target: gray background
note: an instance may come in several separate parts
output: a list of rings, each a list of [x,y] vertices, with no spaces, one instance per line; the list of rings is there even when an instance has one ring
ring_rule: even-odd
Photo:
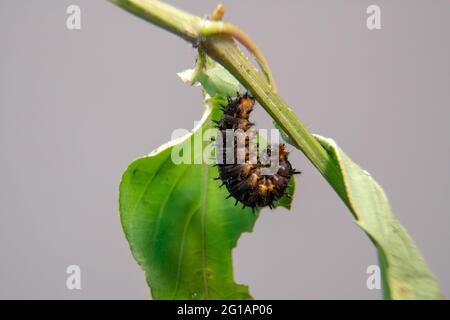
[[[175,73],[193,65],[195,52],[187,43],[101,0],[37,1],[0,0],[0,9],[0,298],[130,298],[145,299],[149,297],[143,273],[132,258],[118,220],[117,189],[122,172],[133,159],[147,153],[170,139],[172,128],[191,128],[202,112],[200,92],[180,82]],[[444,295],[450,296],[449,170],[450,42],[450,1],[227,1],[226,19],[239,25],[251,35],[265,54],[273,70],[281,94],[312,132],[334,138],[353,159],[370,172],[383,186],[397,215],[410,233],[439,279]],[[304,172],[299,183],[293,212],[264,210],[252,233],[243,235],[234,253],[235,279],[248,285],[255,298],[336,298],[379,299],[382,292],[366,288],[366,266],[377,263],[375,251],[369,240],[354,223],[351,215],[324,180],[299,152],[291,156],[296,168]],[[82,290],[68,291],[65,286],[66,266],[77,263],[82,269]],[[382,8],[382,30],[370,31],[365,27],[366,7],[376,3]],[[212,1],[170,1],[197,15],[208,15],[217,3]],[[66,9],[69,4],[79,4],[82,11],[82,31],[66,30]],[[259,107],[254,118],[260,128],[271,127],[270,118]]]

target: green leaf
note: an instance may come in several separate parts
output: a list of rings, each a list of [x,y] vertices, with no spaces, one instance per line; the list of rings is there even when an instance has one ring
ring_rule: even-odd
[[[214,144],[204,134],[210,133],[209,137],[217,135],[212,120],[218,120],[221,116],[220,106],[227,103],[226,95],[235,95],[239,88],[239,82],[218,64],[209,64],[207,70],[199,70],[197,75],[195,70],[189,70],[179,73],[180,78],[187,83],[200,82],[205,92],[205,102],[206,108],[202,119],[194,130],[183,137],[169,142],[148,155],[133,162],[123,174],[119,195],[121,223],[135,259],[145,272],[147,281],[154,299],[251,299],[247,286],[235,283],[233,278],[232,257],[232,250],[243,232],[251,232],[260,210],[253,212],[251,208],[236,207],[234,198],[226,199],[228,193],[225,188],[219,188],[221,182],[214,179],[219,175],[217,167],[204,162],[214,155],[214,148],[206,149]],[[291,199],[285,196],[275,204],[290,209]],[[295,187],[295,179],[291,179],[287,193],[292,197]]]
[[[388,299],[442,299],[438,286],[437,280],[426,264],[422,256],[410,237],[392,212],[385,194],[379,184],[371,177],[369,173],[363,170],[350,159],[336,144],[333,140],[319,136],[315,137],[332,157],[334,164],[341,172],[340,181],[333,182],[344,185],[346,193],[344,200],[356,218],[356,222],[368,235],[377,248],[383,280],[384,297]]]
[[[197,138],[201,140],[203,131],[213,126],[211,120],[220,117],[219,104],[227,100],[223,97],[217,96],[208,101],[214,106],[207,108],[200,124],[193,132],[182,138],[169,142],[148,155],[133,162],[124,173],[120,187],[119,201],[122,226],[135,259],[144,270],[154,299],[251,299],[247,286],[234,283],[232,264],[232,250],[243,232],[250,232],[258,216],[259,210],[254,214],[250,208],[243,209],[236,207],[233,199],[225,199],[228,193],[225,188],[219,188],[220,182],[213,179],[218,176],[217,168],[207,164],[175,164],[172,160],[172,152],[187,151]],[[187,158],[194,162],[203,154],[192,147]],[[278,204],[290,208],[290,198],[284,197]],[[295,188],[293,183],[290,188]]]
[[[178,75],[182,80],[183,82],[192,84],[196,82],[200,83],[205,91],[212,97],[216,95],[229,96],[236,96],[236,94],[239,90],[240,85],[238,81],[224,68],[219,64],[215,63],[211,66],[207,66],[206,69],[202,69],[196,74],[194,69],[188,69],[184,71],[178,73]]]
[[[190,134],[181,140],[172,142],[160,148],[148,156],[134,161],[124,173],[120,187],[120,204],[121,222],[134,257],[144,270],[154,299],[251,299],[247,286],[236,284],[233,279],[231,250],[234,248],[241,233],[251,231],[258,215],[248,208],[243,210],[239,207],[235,207],[232,199],[224,200],[227,194],[225,188],[219,188],[219,182],[212,179],[218,175],[217,168],[204,164],[174,164],[171,158],[173,147],[182,143],[194,143],[194,134]],[[211,109],[207,109],[203,118],[203,125],[211,120]]]

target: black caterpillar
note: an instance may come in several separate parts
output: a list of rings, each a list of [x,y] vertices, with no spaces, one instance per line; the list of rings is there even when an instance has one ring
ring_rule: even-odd
[[[217,179],[222,181],[221,188],[224,184],[230,194],[227,198],[234,197],[236,200],[235,206],[240,201],[243,205],[243,209],[247,206],[254,210],[268,205],[271,209],[275,207],[275,202],[287,194],[286,189],[293,174],[301,173],[293,169],[287,158],[288,154],[283,143],[279,145],[279,164],[275,175],[263,175],[261,172],[263,168],[269,166],[264,159],[264,154],[271,157],[271,149],[270,145],[263,154],[257,154],[256,161],[250,161],[250,155],[249,148],[250,142],[248,137],[246,138],[244,151],[245,159],[238,164],[237,157],[237,139],[233,137],[234,140],[232,145],[233,153],[231,156],[233,161],[227,163],[226,151],[227,147],[226,141],[227,137],[227,131],[236,132],[236,130],[241,130],[246,133],[254,124],[249,121],[249,117],[255,104],[255,100],[250,94],[246,93],[235,98],[228,97],[228,104],[222,107],[223,115],[219,121],[215,121],[219,131],[216,145],[217,147],[216,158],[219,171],[219,176]]]

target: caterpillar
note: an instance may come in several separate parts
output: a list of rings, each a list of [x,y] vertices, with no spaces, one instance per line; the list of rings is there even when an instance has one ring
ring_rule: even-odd
[[[247,136],[241,146],[243,146],[242,161],[237,161],[239,149],[237,136],[232,136],[233,142],[228,141],[230,132],[235,133],[239,131],[247,134],[254,124],[250,122],[249,117],[255,104],[255,100],[248,92],[242,95],[238,93],[236,98],[227,97],[227,105],[221,107],[223,114],[220,120],[216,121],[218,132],[216,140],[216,164],[220,175],[216,179],[223,183],[219,187],[225,186],[229,193],[227,199],[232,197],[236,200],[235,204],[242,203],[244,208],[250,206],[253,210],[267,206],[271,209],[275,207],[275,202],[284,196],[291,197],[286,191],[292,175],[300,173],[294,169],[288,159],[288,153],[284,144],[278,145],[278,164],[274,174],[265,174],[263,169],[270,165],[267,161],[267,157],[271,157],[273,148],[270,146],[261,153],[251,160],[250,149],[251,137]]]

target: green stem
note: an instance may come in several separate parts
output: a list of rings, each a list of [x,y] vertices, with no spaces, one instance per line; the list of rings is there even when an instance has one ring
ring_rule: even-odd
[[[198,78],[204,69],[206,69],[207,62],[207,58],[204,52],[202,52],[204,51],[199,49],[198,52],[196,64],[194,70],[191,81],[190,80],[191,85],[195,84],[196,83]]]
[[[154,0],[109,0],[112,2],[139,17],[152,23],[177,35],[194,44],[198,43],[200,35],[200,29],[203,19],[180,10],[163,2]]]
[[[156,0],[110,0],[114,3],[134,14],[162,28],[180,36],[205,51],[208,55],[221,64],[240,81],[242,85],[252,92],[258,101],[288,136],[296,147],[301,150],[331,185],[342,199],[346,202],[346,196],[344,187],[341,182],[343,180],[338,178],[340,174],[326,150],[322,147],[301,122],[289,107],[262,76],[248,59],[243,54],[230,35],[218,35],[213,32],[211,36],[204,36],[208,33],[204,26],[209,25],[215,28],[214,23],[222,22],[209,21],[205,24],[205,20]]]
[[[216,35],[226,35],[230,36],[241,43],[243,45],[252,53],[272,88],[276,93],[276,85],[272,73],[268,64],[264,57],[259,49],[250,37],[236,26],[232,24],[228,23],[219,22],[205,21],[200,31],[203,36],[210,37]]]

